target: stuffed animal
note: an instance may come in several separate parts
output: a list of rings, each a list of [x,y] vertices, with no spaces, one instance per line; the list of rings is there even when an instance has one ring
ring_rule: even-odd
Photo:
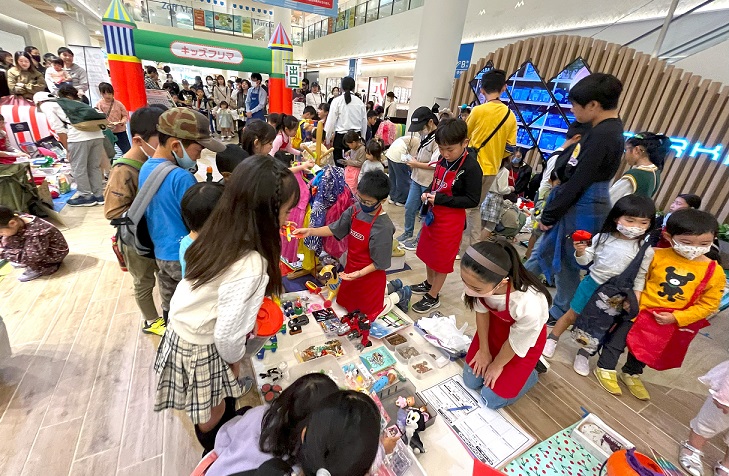
[[[425,419],[422,412],[417,409],[410,409],[407,415],[406,422],[405,435],[404,440],[413,450],[417,450],[421,453],[425,453],[426,451],[419,435],[420,432],[425,430]]]
[[[323,287],[319,287],[311,281],[306,283],[306,286],[309,291],[314,294],[321,294],[325,301],[324,306],[326,308],[331,306],[338,293],[339,287],[341,283],[337,269],[338,267],[338,263],[323,266],[318,275],[318,279],[322,283]]]

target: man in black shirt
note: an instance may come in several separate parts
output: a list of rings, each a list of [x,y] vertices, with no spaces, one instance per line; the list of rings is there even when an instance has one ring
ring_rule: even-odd
[[[623,89],[622,84],[615,76],[597,72],[581,80],[570,91],[569,97],[576,120],[582,123],[590,123],[592,128],[575,148],[560,176],[562,183],[552,191],[548,202],[541,215],[540,228],[546,232],[540,245],[536,252],[540,270],[549,279],[554,276],[557,291],[550,313],[550,320],[558,319],[569,309],[571,300],[580,282],[580,268],[574,257],[574,248],[570,235],[577,230],[585,230],[593,234],[599,231],[610,209],[609,192],[610,182],[618,170],[624,150],[623,123],[618,116],[618,102]]]

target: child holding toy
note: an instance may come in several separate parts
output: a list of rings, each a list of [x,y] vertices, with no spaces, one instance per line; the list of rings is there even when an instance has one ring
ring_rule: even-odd
[[[17,213],[10,208],[0,205],[0,258],[10,261],[15,267],[26,269],[17,279],[22,283],[55,273],[69,252],[68,244],[60,231],[51,224],[35,216]]]
[[[329,237],[334,236],[338,241],[348,236],[348,251],[341,261],[346,262],[344,272],[339,275],[342,281],[337,297],[337,302],[349,312],[359,310],[367,315],[372,322],[385,307],[383,298],[387,283],[386,270],[391,266],[392,244],[395,227],[382,206],[389,193],[389,179],[384,172],[376,171],[363,174],[356,195],[356,203],[344,212],[338,221],[319,228],[300,228],[292,232],[299,238],[310,236]]]
[[[258,313],[265,296],[280,293],[282,289],[281,272],[278,265],[280,254],[279,229],[289,211],[299,199],[298,185],[293,175],[283,164],[268,156],[255,156],[238,165],[226,184],[220,201],[185,254],[188,268],[171,301],[167,329],[158,350],[155,365],[159,378],[156,396],[155,411],[171,408],[185,410],[195,426],[196,434],[204,448],[211,449],[218,429],[235,412],[235,401],[242,393],[235,369],[245,353],[247,337],[254,329]]]
[[[181,203],[181,212],[183,221],[190,233],[181,239],[179,253],[182,272],[182,276],[185,277],[186,265],[185,254],[187,250],[193,242],[199,235],[200,231],[217,204],[223,192],[224,188],[223,184],[217,183],[200,182],[194,185],[187,190],[183,196]]]
[[[709,324],[704,320],[718,310],[726,279],[721,269],[716,270],[718,264],[704,255],[710,250],[718,229],[717,218],[706,212],[686,208],[673,213],[667,223],[664,235],[673,247],[656,250],[646,276],[645,289],[640,298],[639,314],[635,321],[623,321],[609,336],[603,347],[594,373],[603,387],[614,395],[621,395],[618,377],[628,388],[632,395],[641,400],[649,400],[650,396],[640,378],[646,363],[658,370],[680,367],[691,340],[702,326]],[[627,361],[619,375],[615,370],[618,360],[626,347],[626,342],[629,349]],[[672,334],[679,334],[688,338],[677,342]],[[643,337],[647,337],[650,332],[649,343]],[[670,349],[662,348],[667,345],[671,345]]]
[[[575,321],[597,289],[611,278],[619,275],[627,269],[639,251],[647,233],[653,226],[655,219],[655,206],[651,198],[635,195],[627,195],[617,201],[608,215],[599,234],[592,237],[592,242],[574,241],[576,261],[582,266],[590,265],[589,274],[583,278],[571,302],[569,310],[559,319],[549,335],[543,353],[546,358],[553,358],[560,337]],[[645,286],[645,277],[653,256],[653,251],[649,246],[644,255],[638,273],[633,283],[633,289],[638,299]],[[581,348],[576,355],[573,367],[576,372],[583,376],[589,376],[589,357],[594,353],[594,349]]]
[[[512,245],[502,239],[480,242],[466,249],[461,261],[461,278],[464,284],[465,305],[476,312],[477,332],[468,351],[463,372],[465,386],[478,391],[489,408],[498,409],[514,403],[538,382],[536,366],[546,341],[546,324],[551,297],[547,288],[532,274],[525,269],[517,252]]]

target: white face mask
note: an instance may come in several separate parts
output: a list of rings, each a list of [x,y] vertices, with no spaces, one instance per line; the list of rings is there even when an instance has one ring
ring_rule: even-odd
[[[711,250],[711,246],[693,246],[679,243],[672,239],[673,248],[676,253],[689,260],[693,260],[700,256],[704,255]]]
[[[627,226],[617,223],[617,231],[624,235],[626,237],[630,239],[635,239],[645,234],[647,229],[642,227],[636,226]]]
[[[508,282],[508,278],[505,278],[490,291],[486,293],[478,293],[467,286],[466,286],[464,291],[467,296],[478,298],[485,298],[492,297],[495,291],[501,287],[504,283]]]

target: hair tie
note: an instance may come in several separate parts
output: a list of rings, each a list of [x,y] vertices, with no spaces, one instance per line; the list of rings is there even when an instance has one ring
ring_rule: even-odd
[[[328,470],[324,468],[319,468],[321,469],[318,469],[315,475],[316,476],[331,476],[331,474]]]
[[[508,276],[509,272],[499,266],[483,255],[478,252],[472,245],[466,250],[465,254],[471,258],[479,264],[490,271],[499,275]]]

